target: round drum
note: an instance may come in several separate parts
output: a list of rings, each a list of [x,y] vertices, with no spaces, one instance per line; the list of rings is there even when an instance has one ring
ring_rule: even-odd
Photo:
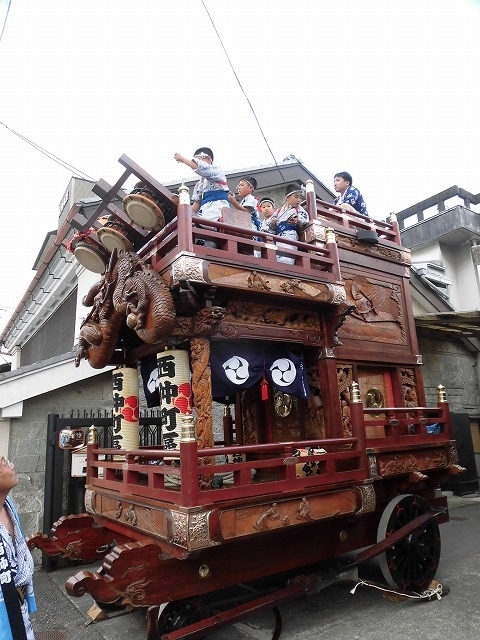
[[[78,238],[72,238],[71,245],[75,258],[83,267],[90,271],[101,274],[104,273],[109,262],[109,254],[106,249],[96,243],[87,236],[78,236]]]
[[[97,230],[97,236],[104,247],[110,252],[114,249],[127,251],[132,251],[134,238],[132,232],[124,225],[119,221],[113,218],[109,218],[105,225]]]
[[[130,194],[124,197],[123,202],[123,209],[133,222],[146,229],[153,229],[159,231],[165,226],[165,220],[160,199],[145,183],[138,183]]]

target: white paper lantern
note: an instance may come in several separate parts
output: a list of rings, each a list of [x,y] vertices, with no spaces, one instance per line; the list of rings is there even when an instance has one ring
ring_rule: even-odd
[[[135,450],[139,448],[139,388],[137,368],[123,366],[119,366],[112,370],[114,419],[113,436],[113,447],[118,449]]]
[[[162,420],[162,441],[165,449],[173,449],[179,451],[182,425],[182,416],[192,412],[192,398],[190,365],[188,352],[184,350],[173,350],[164,351],[157,354],[158,382]]]

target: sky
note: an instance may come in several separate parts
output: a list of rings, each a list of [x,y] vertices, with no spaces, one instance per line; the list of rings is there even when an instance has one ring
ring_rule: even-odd
[[[117,160],[124,152],[161,182],[195,177],[188,167],[175,163],[174,152],[189,156],[199,145],[213,148],[216,160],[227,172],[275,162],[292,153],[333,190],[333,174],[348,170],[365,198],[371,216],[382,219],[455,184],[474,193],[480,192],[477,156],[480,145],[479,109],[480,0],[298,0],[294,3],[245,0],[235,6],[223,0],[0,0],[0,212],[2,228],[0,259],[0,330],[8,321],[35,274],[32,268],[47,233],[57,228],[60,203],[72,174],[115,182],[123,171]]]

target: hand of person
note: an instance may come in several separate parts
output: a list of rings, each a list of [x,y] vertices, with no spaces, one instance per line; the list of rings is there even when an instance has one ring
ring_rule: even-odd
[[[179,153],[178,152],[174,154],[174,158],[177,162],[181,163],[185,163],[186,158]]]
[[[234,204],[234,202],[236,202],[235,194],[233,192],[229,192],[228,197],[229,202],[232,204]]]

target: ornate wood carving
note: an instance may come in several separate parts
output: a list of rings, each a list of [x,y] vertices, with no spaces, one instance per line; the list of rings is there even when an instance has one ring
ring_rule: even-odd
[[[90,365],[95,368],[102,368],[109,364],[118,341],[124,319],[128,328],[134,331],[143,342],[154,344],[171,335],[176,321],[176,315],[173,297],[160,275],[142,261],[135,253],[122,251],[119,255],[113,250],[108,269],[100,281],[93,286],[83,300],[83,304],[93,308],[81,326],[75,363],[79,365],[81,359],[88,359]]]
[[[406,474],[416,471],[438,470],[446,468],[448,464],[448,456],[446,450],[443,448],[431,448],[408,452],[403,452],[381,453],[377,454],[378,473],[382,477],[392,476]]]
[[[311,393],[310,397],[307,401],[307,408],[305,418],[305,439],[321,439],[325,438],[325,422],[322,397],[321,392],[318,368],[316,364],[307,368],[309,384]]]
[[[354,306],[354,308],[339,332],[340,338],[367,339],[371,342],[376,342],[400,344],[406,344],[406,328],[400,286],[364,276],[358,276],[354,278],[346,278],[345,283],[347,295],[347,303]]]
[[[190,342],[190,347],[192,374],[192,389],[194,400],[194,404],[196,411],[196,435],[199,448],[208,448],[214,445],[212,412],[211,411],[212,401],[210,360],[210,341],[206,338],[198,337],[200,338],[192,338]],[[200,464],[203,459],[205,465],[206,461],[203,457],[200,461]]]
[[[243,443],[249,445],[258,444],[259,440],[256,421],[257,416],[255,411],[256,401],[255,396],[252,390],[246,390],[241,393],[242,428],[243,432]]]
[[[303,522],[308,522],[355,513],[357,509],[357,502],[353,488],[347,490],[312,496],[304,496],[262,505],[248,506],[224,510],[220,517],[220,527],[222,538],[227,539],[245,536],[257,532],[264,532],[291,526]]]
[[[203,260],[190,256],[183,255],[177,258],[171,265],[171,286],[175,287],[183,280],[195,282],[205,283]]]
[[[361,503],[362,505],[358,512],[358,513],[362,513],[373,512],[376,507],[376,496],[374,487],[372,483],[368,483],[363,485],[357,486],[361,496]]]
[[[287,277],[271,273],[266,276],[255,270],[249,270],[244,268],[208,263],[208,282],[224,288],[265,291],[275,294],[293,296],[310,300],[314,299],[319,302],[327,302],[333,304],[340,304],[345,302],[346,296],[344,288],[341,284],[334,284],[317,280],[301,279],[297,277]]]
[[[86,514],[81,514],[60,518],[53,526],[49,535],[37,533],[27,538],[27,543],[30,549],[39,549],[52,556],[60,554],[64,557],[72,560],[93,561],[100,559],[114,545],[114,540],[121,541],[127,539],[104,527],[97,526],[91,516]]]
[[[380,244],[376,245],[372,245],[360,242],[355,238],[339,234],[336,234],[337,246],[344,249],[352,250],[376,257],[380,257],[387,260],[408,266],[412,263],[410,250],[403,250],[385,246]]]
[[[276,340],[289,340],[300,341],[313,346],[318,345],[322,339],[320,320],[317,313],[304,311],[294,307],[288,307],[266,304],[247,302],[243,300],[231,300],[227,305],[224,318],[219,329],[219,333],[228,338],[243,338],[263,336]]]
[[[416,386],[414,370],[411,368],[401,368],[400,371],[402,388],[405,406],[410,407],[417,407],[418,403]]]

